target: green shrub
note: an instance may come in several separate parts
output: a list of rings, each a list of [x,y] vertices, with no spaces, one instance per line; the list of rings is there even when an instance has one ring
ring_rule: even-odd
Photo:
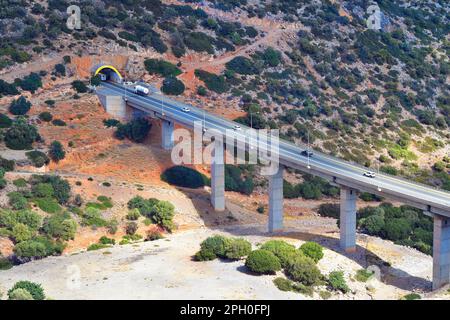
[[[195,69],[195,74],[199,79],[203,81],[208,89],[215,92],[220,94],[223,93],[227,92],[229,90],[229,86],[226,81],[224,76],[219,76],[208,72],[203,70],[197,69],[196,71]],[[199,95],[205,96],[207,92],[205,88],[200,86],[197,90]]]
[[[270,274],[275,272],[281,270],[281,265],[279,259],[271,252],[263,249],[259,249],[251,252],[248,256],[245,263],[246,267],[250,269],[253,272],[263,274]]]
[[[7,180],[3,178],[0,178],[0,190],[4,189],[5,187],[6,189],[7,184]]]
[[[307,242],[302,245],[301,245],[300,249],[305,255],[313,260],[317,263],[319,260],[323,258],[323,247],[320,245],[314,242]]]
[[[21,223],[17,223],[12,229],[12,236],[17,243],[20,242],[28,240],[32,239],[33,233],[26,225]]]
[[[411,294],[407,294],[400,299],[403,300],[420,300],[421,298],[421,296],[419,294],[415,293],[409,293]]]
[[[333,290],[340,291],[344,293],[346,293],[350,291],[350,290],[344,278],[344,273],[341,271],[334,271],[329,274],[329,276],[328,283]]]
[[[42,258],[47,256],[47,252],[45,244],[42,243],[37,241],[31,240],[27,240],[29,241],[24,241],[19,243],[15,245],[14,250],[15,255],[19,257],[20,258]]]
[[[285,268],[290,260],[297,254],[302,254],[296,250],[295,246],[291,245],[284,241],[280,240],[268,240],[270,241],[265,242],[260,248],[271,252],[279,259],[282,267]]]
[[[182,187],[191,188],[200,188],[205,186],[205,178],[202,174],[195,170],[187,167],[181,166],[175,166],[165,170],[161,175],[161,179],[166,182],[170,184]]]
[[[216,235],[209,237],[203,241],[200,245],[200,251],[196,255],[197,260],[201,261],[208,260],[212,260],[217,257],[226,258],[226,253],[229,246],[232,240],[220,235]]]
[[[30,292],[29,292],[25,289],[21,288],[17,288],[9,293],[9,300],[34,300],[33,297]]]
[[[40,209],[47,213],[56,213],[61,211],[62,209],[61,207],[55,199],[51,198],[35,198],[34,201]]]
[[[2,129],[9,128],[12,124],[13,121],[9,118],[6,114],[0,113],[0,129]]]
[[[76,232],[77,228],[77,224],[75,220],[71,219],[70,214],[66,212],[62,213],[54,214],[44,219],[43,227],[43,231],[50,237],[64,240],[68,241],[69,240],[74,239]]]
[[[34,166],[39,168],[45,165],[49,164],[50,160],[46,154],[40,151],[34,150],[32,151],[26,152],[26,155],[28,159],[30,159]]]
[[[174,77],[171,76],[164,79],[161,89],[162,92],[168,95],[179,95],[183,93],[185,89],[185,86],[183,82]]]
[[[102,227],[107,226],[107,222],[101,215],[101,214],[100,210],[96,209],[97,208],[87,207],[82,216],[82,224],[85,225],[95,227]]]
[[[135,142],[140,143],[144,141],[148,135],[151,128],[151,125],[146,118],[138,118],[131,121],[126,124],[118,124],[117,129],[114,134],[116,138],[121,140],[127,138]]]
[[[108,248],[111,246],[107,244],[95,243],[90,245],[89,245],[87,249],[87,251],[91,251],[98,250],[106,248]]]
[[[277,277],[277,278],[273,280],[273,282],[278,289],[282,291],[292,291],[293,289],[293,282],[288,279],[280,277]]]
[[[72,88],[78,93],[84,93],[88,91],[88,90],[87,86],[83,82],[79,80],[76,80],[72,82]]]
[[[51,113],[46,111],[39,114],[39,119],[45,122],[49,122],[52,121],[53,117]]]
[[[126,216],[126,219],[131,220],[133,221],[138,220],[141,215],[139,209],[135,208],[131,210],[130,210]]]
[[[19,289],[23,289],[29,292],[34,300],[44,300],[45,296],[44,291],[41,285],[33,282],[27,281],[19,281],[8,291],[8,295],[10,299],[11,297],[10,295],[14,290]]]
[[[56,126],[66,126],[67,124],[64,120],[60,119],[53,119],[52,122],[53,125]]]
[[[308,257],[303,257],[299,256],[290,261],[285,270],[287,275],[293,280],[300,282],[305,285],[308,286],[316,285],[322,279],[322,275],[312,259]]]
[[[54,196],[57,201],[61,204],[66,204],[69,199],[71,195],[71,189],[70,185],[67,180],[61,178],[61,177],[53,175],[33,175],[30,180],[30,184],[33,185],[40,183],[49,183],[52,185],[54,192]]]
[[[65,158],[66,153],[62,144],[58,141],[53,141],[50,146],[49,153],[50,158],[54,161],[57,162]]]
[[[53,196],[54,195],[54,191],[52,185],[48,183],[39,183],[35,185],[34,185],[32,189],[33,195],[40,198],[49,198]]]
[[[375,273],[366,269],[361,269],[356,272],[356,277],[355,277],[357,281],[362,282],[366,282],[370,279],[369,278]]]
[[[322,216],[325,217],[329,217],[337,219],[339,219],[340,213],[340,209],[339,204],[334,204],[324,203],[326,204],[321,204],[319,207],[318,213]]]
[[[9,107],[9,111],[14,115],[23,115],[27,114],[31,107],[31,104],[25,97],[21,96],[16,100],[13,100],[10,105]]]
[[[320,297],[324,300],[326,300],[330,299],[332,295],[331,294],[329,291],[322,290],[324,291],[320,291],[319,293]]]
[[[109,245],[113,245],[115,244],[115,240],[111,238],[105,237],[107,236],[103,236],[99,239],[99,243],[102,244]]]
[[[226,63],[226,68],[240,74],[249,75],[255,74],[258,73],[258,70],[253,62],[249,59],[242,56],[239,56],[234,58],[230,61]]]
[[[0,256],[0,270],[7,270],[12,268],[13,266],[12,262],[8,259],[4,257]]]
[[[32,149],[32,144],[40,138],[37,130],[35,126],[28,124],[24,118],[19,118],[14,121],[10,128],[8,128],[5,134],[4,139],[6,146],[11,149],[16,150],[27,150]]]
[[[236,238],[238,239],[232,239],[231,243],[227,246],[225,254],[226,258],[234,260],[238,260],[249,255],[252,250],[252,247],[250,242],[246,240],[241,238]]]
[[[19,192],[10,192],[9,194],[8,192],[9,204],[13,210],[20,210],[24,209],[28,207],[28,202],[26,198]]]
[[[171,63],[167,61],[158,59],[148,59],[143,62],[147,71],[151,74],[158,74],[164,77],[173,76],[177,76],[181,74],[182,72],[178,67]]]
[[[170,202],[166,201],[160,201],[152,207],[151,219],[157,224],[163,228],[170,232],[174,229],[173,216],[174,218],[174,207]]]
[[[314,293],[314,291],[313,287],[308,285],[304,285],[303,283],[293,283],[293,291],[306,295],[312,297]]]

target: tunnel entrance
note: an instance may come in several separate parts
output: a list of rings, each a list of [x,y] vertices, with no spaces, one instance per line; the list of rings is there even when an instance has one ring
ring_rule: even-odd
[[[95,68],[94,69],[94,76],[100,76],[101,80],[104,81],[112,81],[118,83],[122,83],[123,79],[122,75],[121,74],[114,66],[110,65],[102,65]]]

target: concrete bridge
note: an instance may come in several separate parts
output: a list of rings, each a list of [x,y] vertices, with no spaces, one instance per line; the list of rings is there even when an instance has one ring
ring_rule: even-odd
[[[340,247],[347,252],[356,250],[356,203],[359,192],[367,192],[398,201],[420,209],[434,219],[433,252],[433,290],[450,282],[450,193],[384,174],[377,174],[375,178],[370,178],[363,175],[367,168],[314,151],[314,157],[307,157],[300,155],[305,148],[280,139],[278,153],[280,165],[278,171],[269,178],[269,209],[268,228],[269,232],[281,231],[283,227],[283,168],[290,167],[314,175],[322,177],[340,188]],[[174,146],[173,131],[175,122],[189,129],[194,129],[194,122],[202,122],[208,130],[215,129],[226,135],[237,124],[194,107],[166,97],[154,91],[147,96],[136,95],[130,88],[120,83],[105,82],[96,92],[107,113],[122,119],[145,115],[162,121],[162,147],[168,151]],[[211,202],[214,209],[220,211],[225,209],[224,168],[224,152],[223,143],[217,143],[211,165]],[[244,142],[245,148],[258,148],[259,140],[249,140],[243,131],[233,131],[234,138]],[[189,112],[182,111],[185,107],[190,108]]]

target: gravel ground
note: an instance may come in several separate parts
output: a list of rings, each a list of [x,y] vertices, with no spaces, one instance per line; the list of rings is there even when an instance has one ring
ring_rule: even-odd
[[[117,245],[112,248],[57,257],[52,257],[18,266],[6,271],[0,271],[0,290],[4,292],[19,280],[31,280],[42,284],[48,296],[54,299],[310,299],[310,297],[291,292],[283,292],[277,289],[271,281],[277,276],[257,276],[248,274],[244,266],[244,261],[228,262],[218,260],[206,262],[197,262],[192,260],[192,256],[197,250],[201,241],[212,234],[219,233],[234,236],[243,236],[255,246],[269,238],[261,224],[244,226],[231,226],[224,230],[214,230],[205,227],[176,233],[158,241],[122,246]],[[327,274],[334,270],[343,270],[352,292],[345,295],[334,293],[331,299],[396,299],[413,290],[421,293],[426,292],[431,272],[431,258],[414,250],[398,246],[383,240],[360,235],[358,239],[358,251],[350,255],[343,255],[337,247],[336,233],[327,235],[307,236],[325,245],[325,255],[318,265],[323,274]],[[366,283],[357,282],[354,278],[356,271],[368,265],[381,265],[381,282],[376,280]],[[288,226],[286,233],[279,235],[297,246],[304,242],[304,235]],[[387,261],[391,267],[382,267]],[[317,292],[313,298],[319,299]]]

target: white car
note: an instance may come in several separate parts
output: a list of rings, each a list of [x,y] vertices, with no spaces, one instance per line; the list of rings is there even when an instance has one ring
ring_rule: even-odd
[[[372,178],[376,178],[374,177],[376,176],[374,172],[368,171],[367,171],[362,174],[366,177]]]
[[[240,131],[241,129],[242,128],[238,125],[235,125],[233,129],[236,131]]]
[[[130,81],[127,81],[123,83],[126,84],[124,85],[130,86],[134,84],[134,83]]]
[[[190,109],[187,107],[183,107],[182,110],[184,112],[190,112]]]

